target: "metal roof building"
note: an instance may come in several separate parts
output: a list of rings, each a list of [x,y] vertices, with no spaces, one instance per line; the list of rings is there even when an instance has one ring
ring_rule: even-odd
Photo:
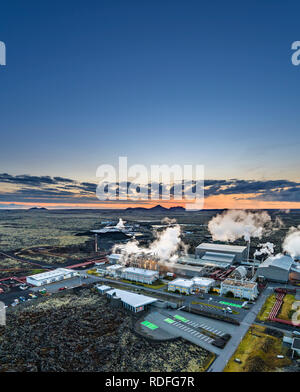
[[[66,279],[79,275],[77,274],[79,273],[70,269],[62,268],[57,268],[57,269],[50,271],[29,276],[26,277],[26,279],[27,283],[36,286],[41,286],[45,285]]]
[[[106,292],[106,294],[109,298],[120,299],[124,307],[136,313],[137,312],[143,311],[147,305],[149,305],[157,301],[157,300],[158,299],[139,294],[137,294],[127,291],[119,289],[113,289],[111,290]]]
[[[263,276],[267,280],[277,282],[281,282],[285,283],[288,282],[289,278],[290,271],[292,267],[294,262],[291,256],[283,255],[276,256],[272,256],[268,258],[263,262],[259,266],[257,270],[257,277]]]
[[[223,269],[225,269],[231,266],[234,261],[236,255],[232,254],[223,253],[209,252],[205,252],[204,256],[201,257],[199,261],[201,262],[201,265],[211,267],[215,267]]]
[[[193,280],[188,279],[178,278],[168,283],[168,291],[178,291],[181,293],[189,294],[193,291],[193,287],[194,283]]]
[[[109,263],[113,264],[122,262],[123,258],[123,255],[119,254],[117,254],[113,253],[108,256]]]
[[[210,288],[214,286],[215,282],[213,279],[200,277],[196,277],[192,279],[185,279],[179,278],[172,281],[168,283],[168,290],[171,291],[178,291],[181,293],[190,294],[195,291],[208,292]]]
[[[151,284],[156,280],[157,280],[159,276],[159,272],[158,271],[139,268],[133,267],[127,267],[129,268],[124,268],[122,272],[122,278],[127,279],[133,281],[149,284]]]
[[[203,258],[203,257],[207,252],[217,254],[215,253],[222,254],[224,258],[224,254],[229,254],[233,257],[233,261],[239,263],[242,261],[247,259],[247,246],[241,246],[224,244],[206,243],[202,243],[196,247],[196,257]]]
[[[190,265],[177,263],[167,263],[159,262],[159,268],[160,272],[172,272],[178,275],[191,278],[195,276],[195,275],[200,276],[202,276],[205,270],[205,269],[200,263],[199,266]]]

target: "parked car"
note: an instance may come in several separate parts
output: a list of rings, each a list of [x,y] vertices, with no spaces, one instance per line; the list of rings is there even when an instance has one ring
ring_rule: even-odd
[[[243,362],[238,358],[234,358],[234,361],[240,364]]]
[[[68,288],[65,286],[62,287],[61,286],[58,290],[58,291],[62,291]]]

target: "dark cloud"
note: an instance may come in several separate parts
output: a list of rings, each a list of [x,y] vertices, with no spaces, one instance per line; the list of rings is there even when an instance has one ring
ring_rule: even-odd
[[[22,185],[39,186],[45,184],[55,184],[58,182],[57,181],[49,176],[39,176],[21,175],[13,176],[6,173],[2,173],[1,175],[0,173],[0,182],[5,183],[9,183],[13,184]]]
[[[14,184],[18,188],[14,191],[0,191],[0,201],[15,202],[29,201],[36,202],[97,202],[96,192],[97,184],[90,182],[79,182],[69,178],[60,177],[20,175],[14,176],[3,172],[0,176],[0,183]],[[287,201],[296,202],[300,201],[300,183],[283,179],[279,180],[270,180],[262,181],[233,179],[225,180],[209,179],[204,181],[204,186],[205,196],[222,195],[249,194],[249,199],[269,201]],[[134,195],[134,188],[138,190],[144,195],[143,198],[150,197],[152,187],[152,198],[160,198],[163,192],[170,192],[171,196],[174,195],[174,186],[160,183],[148,184],[141,186],[133,182],[128,181],[114,184],[107,188],[108,192],[120,194],[126,192],[130,195]],[[186,192],[195,192],[197,187],[197,193],[203,185],[201,181],[197,182],[191,181],[185,181],[184,188]],[[250,196],[250,194],[255,194],[255,197]]]

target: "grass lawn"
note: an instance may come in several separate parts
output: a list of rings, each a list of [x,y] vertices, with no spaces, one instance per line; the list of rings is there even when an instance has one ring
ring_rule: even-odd
[[[44,269],[34,269],[30,271],[31,276],[32,275],[37,274],[39,274],[47,271]]]
[[[148,284],[139,282],[131,281],[123,279],[121,279],[122,282],[137,285],[142,286],[147,288],[158,289],[159,289],[166,286],[166,284],[159,280],[158,280],[152,284]]]
[[[256,371],[261,372],[275,371],[277,369],[287,366],[292,362],[287,356],[286,358],[287,348],[282,346],[282,340],[266,334],[264,333],[265,327],[255,325],[251,327],[246,334],[235,352],[225,367],[224,372],[252,372]],[[234,358],[239,358],[242,362],[241,364],[234,362]],[[286,357],[281,359],[277,358],[277,355],[283,355]]]
[[[260,312],[257,317],[258,320],[262,321],[266,321],[272,308],[276,301],[275,294],[271,294],[266,300]]]
[[[290,294],[286,294],[284,298],[283,304],[281,308],[279,315],[278,313],[278,318],[286,320],[290,320],[291,318],[291,314],[292,306],[295,301],[295,296]]]

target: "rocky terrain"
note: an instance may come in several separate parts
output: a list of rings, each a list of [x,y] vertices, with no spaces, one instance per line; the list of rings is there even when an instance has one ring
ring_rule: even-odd
[[[7,312],[7,325],[0,328],[0,371],[4,372],[11,371],[33,372],[40,371],[80,371],[202,371],[211,358],[211,354],[197,346],[191,344],[180,339],[175,341],[154,343],[138,336],[131,329],[132,322],[130,314],[122,309],[114,309],[108,304],[106,299],[88,289],[74,293],[62,293],[34,301],[28,305],[21,305],[15,308],[9,308]]]

